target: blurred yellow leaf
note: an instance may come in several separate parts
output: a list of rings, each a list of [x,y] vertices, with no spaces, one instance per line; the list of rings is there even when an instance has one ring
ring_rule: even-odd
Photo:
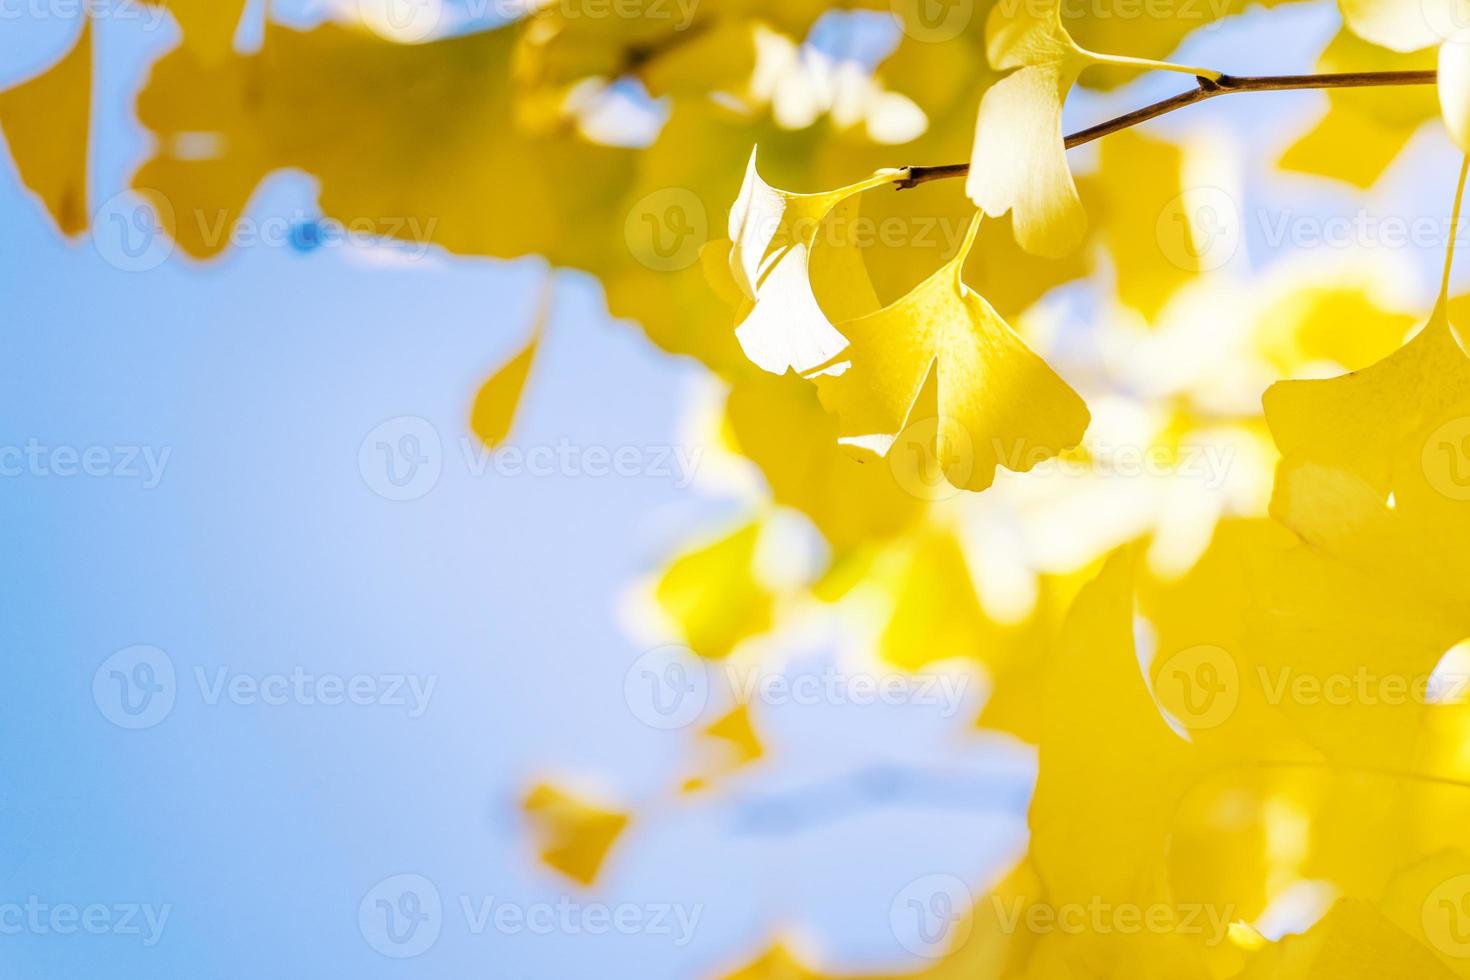
[[[471,410],[470,428],[488,448],[495,448],[509,435],[541,337],[550,316],[551,290],[549,282],[544,291],[531,336],[526,345],[489,378],[478,391]]]
[[[1152,322],[1177,289],[1203,270],[1201,260],[1207,252],[1193,211],[1186,204],[1184,181],[1185,152],[1180,146],[1146,135],[1135,129],[1113,134],[1101,143],[1098,173],[1083,181],[1082,196],[1098,223],[1098,236],[1109,252],[1117,277],[1118,298]]]
[[[923,501],[905,492],[885,464],[857,461],[838,445],[836,421],[823,411],[813,386],[793,376],[777,377],[763,374],[739,382],[732,389],[726,403],[726,420],[736,447],[762,470],[775,501],[805,513],[841,557],[866,543],[887,540],[910,526],[922,511]]]
[[[1279,163],[1284,169],[1328,176],[1365,189],[1375,184],[1421,126],[1438,113],[1434,94],[1427,87],[1414,87],[1333,89],[1326,94],[1328,110],[1315,126],[1286,150]],[[1428,49],[1400,55],[1363,40],[1344,30],[1338,33],[1319,56],[1316,68],[1320,72],[1420,70],[1434,68],[1434,52]]]
[[[537,837],[540,856],[546,864],[582,885],[590,885],[596,878],[609,850],[629,823],[629,816],[589,804],[547,783],[540,783],[530,790],[523,803],[523,809]]]
[[[90,222],[87,190],[93,61],[92,25],[90,17],[83,17],[81,34],[69,52],[43,73],[0,93],[0,125],[23,182],[40,197],[62,234],[70,236],[85,232]]]
[[[739,642],[768,630],[772,622],[774,599],[767,587],[755,576],[755,560],[761,532],[761,524],[753,522],[708,545],[681,556],[670,565],[657,584],[655,595],[660,606],[678,624],[685,642],[699,656],[715,660],[728,656]]]
[[[235,35],[248,0],[147,0],[151,5],[169,11],[177,20],[183,35],[183,45],[195,56],[205,62],[219,61],[230,53]]]
[[[980,606],[963,552],[952,533],[927,529],[914,545],[894,595],[894,607],[879,639],[879,651],[886,662],[910,671],[919,671],[932,662],[953,658],[981,659],[1000,628],[988,620]]]

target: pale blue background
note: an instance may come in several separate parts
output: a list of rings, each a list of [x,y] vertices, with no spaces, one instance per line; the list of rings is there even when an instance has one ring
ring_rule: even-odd
[[[168,446],[172,453],[162,485],[147,492],[134,479],[25,476],[0,480],[0,902],[172,904],[171,920],[154,948],[131,936],[0,935],[0,977],[690,977],[734,967],[788,929],[846,968],[919,969],[889,923],[890,901],[915,877],[944,872],[980,885],[1023,846],[1029,759],[970,732],[975,703],[947,721],[921,709],[773,709],[762,718],[774,760],[760,779],[730,795],[673,807],[667,789],[688,761],[688,738],[646,728],[623,703],[623,674],[643,650],[621,627],[616,609],[631,581],[655,571],[689,538],[740,514],[736,500],[656,479],[470,477],[456,454],[474,387],[526,337],[544,268],[540,262],[434,261],[388,267],[347,249],[248,248],[204,268],[175,259],[137,276],[112,269],[89,242],[62,243],[5,158],[0,172],[0,444]],[[564,273],[516,438],[523,443],[621,446],[674,444],[702,370],[658,353],[632,326],[610,322],[592,281]],[[569,887],[533,861],[515,801],[538,776],[591,777],[642,816],[588,895]],[[703,903],[695,941],[676,949],[666,936],[469,935],[457,898],[553,903],[563,893],[582,901]],[[402,708],[206,705],[193,682],[193,667],[249,672],[415,673],[439,678],[428,713],[411,720]],[[1158,124],[1163,132],[1207,124],[1246,142],[1248,201],[1351,214],[1358,196],[1298,179],[1265,179],[1286,134],[1314,116],[1322,96],[1309,93],[1220,100]],[[149,153],[130,106],[148,64],[174,37],[101,22],[92,196],[105,202]],[[1280,9],[1202,36],[1179,57],[1244,73],[1304,71],[1336,25],[1329,8]],[[379,422],[407,414],[430,420],[450,449],[438,487],[421,500],[396,504],[374,495],[358,470],[358,445]],[[431,878],[446,902],[442,936],[424,956],[400,962],[376,954],[358,930],[357,904],[377,881],[402,872]],[[177,706],[157,728],[128,732],[107,720],[92,699],[93,672],[114,652],[137,643],[166,649],[181,674]],[[1447,145],[1434,135],[1402,162],[1382,191],[1390,206],[1441,214],[1448,202]],[[64,51],[71,24],[0,22],[0,85],[20,79]],[[1078,97],[1068,112],[1077,125],[1179,89],[1179,78],[1157,77],[1110,98]],[[260,217],[313,208],[309,176],[276,175],[251,206]],[[1439,255],[1418,256],[1427,308]],[[1277,261],[1251,222],[1253,263]]]

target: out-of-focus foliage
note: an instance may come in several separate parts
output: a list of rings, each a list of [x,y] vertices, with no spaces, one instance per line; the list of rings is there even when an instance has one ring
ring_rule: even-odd
[[[1243,3],[1044,2],[959,4],[960,20],[920,4],[864,2],[837,14],[891,20],[894,43],[873,68],[803,43],[830,3],[743,0],[695,5],[687,22],[653,1],[609,21],[589,2],[545,5],[514,22],[451,38],[401,44],[349,19],[300,30],[269,22],[257,51],[232,46],[243,4],[173,2],[184,40],[155,63],[135,104],[155,145],[132,180],[192,261],[217,259],[262,180],[288,167],[317,179],[323,214],[471,257],[541,257],[600,280],[611,316],[707,370],[719,402],[708,435],[756,487],[738,524],[671,550],[651,589],[656,619],[703,662],[749,663],[793,620],[823,614],[866,635],[865,655],[895,671],[978,670],[988,683],[977,725],[1035,748],[1039,766],[1027,854],[960,914],[952,945],[916,976],[939,978],[1463,977],[1470,775],[1468,700],[1429,681],[1470,630],[1470,389],[1465,300],[1407,305],[1345,262],[1327,277],[1287,263],[1262,272],[1221,256],[1217,187],[1197,175],[1219,149],[1139,130],[1109,135],[1076,179],[1061,140],[1061,107],[1075,85],[1113,90]],[[1434,29],[1449,8],[1374,0],[1342,0],[1346,26],[1319,57],[1323,72],[1442,68],[1438,101],[1427,87],[1332,91],[1319,118],[1283,152],[1280,168],[1365,189],[1377,185],[1415,133],[1441,114],[1461,146],[1470,127],[1462,38]],[[20,176],[65,235],[86,230],[92,39],[88,26],[51,69],[0,94],[0,124]],[[541,862],[579,885],[593,883],[632,817],[541,782],[522,801]],[[759,705],[737,703],[687,731],[696,763],[668,778],[681,791],[714,791],[769,761]],[[536,384],[540,322],[468,400],[470,430],[492,448],[510,437],[522,392]],[[834,973],[775,937],[732,977],[813,979]],[[771,574],[767,547],[795,514],[819,541],[809,575]],[[897,190],[898,168],[970,160],[969,177]],[[1092,297],[1084,332],[1057,311],[1080,290]],[[1275,929],[1305,887],[1328,900]]]

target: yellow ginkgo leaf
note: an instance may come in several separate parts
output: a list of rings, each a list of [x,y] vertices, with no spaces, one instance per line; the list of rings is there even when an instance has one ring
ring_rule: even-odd
[[[541,859],[548,865],[582,885],[590,885],[596,878],[609,850],[630,822],[627,815],[598,807],[583,801],[548,783],[539,783],[530,790],[521,806],[532,825]]]
[[[1351,371],[1365,368],[1399,348],[1416,320],[1412,315],[1384,309],[1363,283],[1332,282],[1323,284],[1303,284],[1275,300],[1258,319],[1255,331],[1257,347],[1282,374],[1298,373],[1303,366],[1327,361]],[[1351,331],[1342,329],[1344,322],[1353,324]]]
[[[1363,188],[1372,187],[1396,159],[1419,128],[1437,114],[1436,95],[1426,87],[1399,87],[1390,89],[1344,88],[1331,90],[1326,94],[1328,110],[1318,123],[1284,152],[1279,163],[1285,169],[1323,175]],[[1395,53],[1344,30],[1337,33],[1318,58],[1316,68],[1320,72],[1425,70],[1434,67],[1434,50]]]
[[[686,643],[697,655],[712,659],[726,658],[741,641],[770,629],[774,599],[767,587],[756,577],[754,564],[762,527],[758,522],[749,524],[720,540],[679,557],[667,569],[656,586],[655,599],[678,626]]]
[[[1280,382],[1265,393],[1265,416],[1283,456],[1271,505],[1271,515],[1301,536],[1305,545],[1260,558],[1255,576],[1264,601],[1253,657],[1268,671],[1293,670],[1316,677],[1335,677],[1369,664],[1379,676],[1428,677],[1446,652],[1470,633],[1470,508],[1470,361],[1455,340],[1442,302],[1423,330],[1406,346],[1369,368],[1331,380]],[[1281,699],[1281,707],[1309,740],[1333,757],[1399,768],[1423,766],[1426,705],[1418,699]]]
[[[713,770],[686,780],[683,786],[684,792],[691,793],[706,789],[714,778],[728,774],[761,758],[764,754],[764,748],[752,723],[748,704],[740,704],[701,731],[702,738],[715,749],[718,757],[714,763]]]
[[[886,456],[901,431],[909,431],[904,444],[916,447],[956,487],[981,491],[992,483],[997,464],[1022,472],[1080,442],[1090,418],[1082,399],[1024,344],[986,301],[963,284],[960,271],[973,245],[980,219],[977,214],[959,254],[901,300],[870,315],[842,323],[838,329],[851,341],[841,363],[817,380],[823,405],[839,416],[841,437],[848,443]]]
[[[828,193],[798,194],[776,189],[759,177],[756,152],[752,152],[744,183],[729,217],[730,271],[752,306],[735,331],[746,356],[765,371],[778,374],[794,371],[802,375],[833,359],[847,344],[818,302],[817,288],[847,305],[849,313],[866,298],[868,310],[878,307],[856,248],[830,248],[835,257],[818,266],[811,257],[822,229],[850,238],[855,210],[844,212],[843,219],[834,224],[826,221],[835,207],[865,189],[891,181],[887,173]]]
[[[1066,156],[1062,130],[1062,105],[1085,68],[1103,64],[1162,69],[1218,79],[1215,71],[1089,51],[1076,44],[1061,22],[1061,0],[1045,0],[1039,3],[997,3],[987,18],[987,52],[992,69],[1011,72],[988,88],[980,104],[966,192],[984,212],[997,217],[1011,210],[1018,242],[1028,251],[1053,258],[1064,255],[1081,243],[1088,222]]]
[[[1464,151],[1470,152],[1470,33],[1465,16],[1470,10],[1463,0],[1419,0],[1411,4],[1396,0],[1339,0],[1344,19],[1352,32],[1373,43],[1400,52],[1409,52],[1433,46],[1439,47],[1437,86],[1442,114],[1451,135]]]
[[[69,236],[83,232],[89,225],[87,182],[93,60],[91,18],[84,18],[81,34],[71,51],[45,72],[0,94],[0,125],[23,182],[40,197],[62,233]]]
[[[132,186],[166,200],[177,217],[177,243],[190,257],[210,258],[230,247],[234,225],[261,179],[280,167],[300,167],[321,181],[320,204],[327,217],[421,245],[438,244],[456,253],[511,257],[537,252],[557,264],[581,265],[594,240],[600,254],[612,240],[627,254],[621,237],[573,234],[591,220],[613,228],[628,212],[620,204],[634,156],[628,151],[591,144],[573,133],[531,136],[515,125],[507,62],[522,26],[518,24],[424,44],[395,44],[368,32],[328,23],[308,32],[268,23],[260,52],[229,55],[206,65],[186,47],[158,60],[138,101],[138,118],[156,136],[157,152],[136,174]],[[464,95],[459,101],[442,98],[447,90]],[[425,145],[437,148],[429,159],[422,154]],[[356,85],[335,83],[352,76]]]
[[[1061,24],[1058,4],[998,4],[991,12],[987,25],[989,63],[997,70],[1016,69],[987,90],[980,107],[966,191],[983,212],[996,216],[1012,211],[1016,239],[1027,251],[1048,256],[1062,256],[1081,243],[1088,222],[1066,157],[1062,129],[1062,104],[1083,70],[1095,62],[1071,40]]]
[[[961,546],[952,533],[932,529],[919,539],[896,587],[893,609],[878,642],[883,660],[906,670],[919,671],[930,663],[950,658],[983,659],[1002,629],[983,613]]]
[[[1098,173],[1083,182],[1082,195],[1089,211],[1098,219],[1098,235],[1107,248],[1116,272],[1118,299],[1140,312],[1150,323],[1180,287],[1206,268],[1206,236],[1215,228],[1202,228],[1184,190],[1185,147],[1132,130],[1116,133],[1101,143]],[[1139,174],[1149,174],[1148,180],[1139,180]]]
[[[495,448],[509,435],[542,334],[549,317],[552,292],[549,282],[544,291],[531,337],[526,345],[484,383],[476,395],[471,412],[471,429],[488,448]]]
[[[1463,151],[1470,152],[1470,41],[1453,40],[1442,45],[1439,52],[1437,85],[1442,115],[1451,136]]]
[[[1030,812],[1031,854],[1050,901],[1059,904],[1102,900],[1145,908],[1169,900],[1164,872],[1167,844],[1175,817],[1175,804],[1197,772],[1198,758],[1192,747],[1171,730],[1160,713],[1141,674],[1134,645],[1133,556],[1123,551],[1111,558],[1096,580],[1080,592],[1065,624],[1059,650],[1047,665],[1037,787]],[[1168,936],[1140,937],[1136,940],[1163,945]],[[1141,971],[1109,974],[1119,976],[1145,975]]]
[[[726,422],[733,444],[761,470],[776,502],[805,513],[831,545],[838,560],[870,543],[887,541],[913,524],[925,503],[902,489],[887,467],[861,463],[838,445],[837,421],[823,410],[813,386],[800,378],[756,373],[733,386],[726,404]]]

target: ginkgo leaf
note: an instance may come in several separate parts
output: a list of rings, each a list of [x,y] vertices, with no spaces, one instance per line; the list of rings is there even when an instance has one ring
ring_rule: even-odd
[[[1132,130],[1118,133],[1101,142],[1098,172],[1082,182],[1082,196],[1098,224],[1098,235],[1109,251],[1116,272],[1118,298],[1152,322],[1175,292],[1205,268],[1207,236],[1218,229],[1203,227],[1184,191],[1185,147]],[[1140,181],[1139,174],[1150,176]]]
[[[419,45],[394,44],[368,32],[328,23],[306,33],[268,22],[260,52],[229,55],[205,65],[185,47],[158,60],[138,101],[139,119],[157,136],[158,151],[134,177],[133,186],[167,198],[177,217],[177,242],[193,258],[211,258],[230,246],[232,229],[259,182],[279,167],[300,167],[320,179],[323,213],[346,224],[420,244],[439,244],[455,253],[513,257],[537,251],[557,263],[578,264],[592,248],[606,252],[605,238],[571,231],[594,219],[615,228],[635,154],[590,143],[573,133],[527,134],[515,122],[506,62],[522,27],[516,25]],[[201,148],[196,135],[213,134]]]
[[[699,656],[715,660],[728,656],[741,641],[768,630],[772,622],[774,596],[755,574],[755,560],[762,527],[758,522],[743,526],[728,536],[679,557],[669,566],[656,586],[655,599],[678,626],[687,645]]]
[[[1330,283],[1321,285],[1302,284],[1271,304],[1258,319],[1256,345],[1284,375],[1289,375],[1312,363],[1331,362],[1351,371],[1367,367],[1399,348],[1416,322],[1412,315],[1383,308],[1364,284]],[[1354,329],[1344,330],[1342,324],[1351,323]]]
[[[85,231],[90,222],[87,191],[93,60],[91,17],[84,17],[80,36],[70,51],[46,71],[0,94],[0,129],[4,134],[22,181],[40,197],[62,234],[70,236]]]
[[[471,429],[487,448],[495,448],[509,435],[542,334],[549,319],[552,291],[549,283],[544,290],[531,336],[526,345],[489,378],[478,391],[471,410]]]
[[[988,56],[996,70],[1015,69],[987,90],[980,106],[967,186],[968,195],[986,214],[997,216],[1012,211],[1016,239],[1027,251],[1046,256],[1062,256],[1081,243],[1088,222],[1066,157],[1062,129],[1062,106],[1070,89],[1094,59],[1073,42],[1060,22],[1060,1],[1044,4],[998,4],[991,12],[987,22]]]
[[[749,704],[740,704],[702,730],[700,736],[715,748],[719,757],[716,761],[714,770],[686,780],[682,788],[687,794],[706,789],[714,779],[728,774],[761,758],[765,751],[752,722]]]
[[[540,857],[548,865],[582,885],[590,885],[596,878],[610,849],[630,822],[627,815],[590,804],[548,783],[539,783],[529,791],[521,806],[537,838]]]
[[[1166,848],[1178,799],[1199,771],[1197,753],[1171,729],[1160,714],[1140,672],[1134,646],[1133,557],[1125,551],[1112,557],[1094,582],[1082,589],[1067,619],[1059,650],[1047,665],[1037,787],[1030,812],[1031,855],[1051,903],[1058,905],[1099,900],[1143,908],[1170,900],[1165,877]],[[1110,949],[1110,957],[1126,956],[1134,969],[1114,961],[1114,976],[1167,975],[1158,962],[1144,972],[1141,957],[1182,957],[1181,950],[1168,950],[1170,936],[1137,936],[1132,939],[1146,948]],[[1100,935],[1066,955],[1085,961],[1114,936]]]
[[[741,705],[720,718],[705,729],[705,735],[728,743],[735,750],[738,760],[742,763],[753,761],[763,755],[763,748],[751,722],[749,708],[745,705]]]
[[[992,69],[1010,72],[987,90],[980,105],[967,184],[968,195],[987,214],[997,216],[1012,211],[1017,240],[1028,252],[1051,257],[1063,256],[1081,243],[1088,223],[1067,159],[1062,130],[1062,106],[1084,70],[1094,65],[1116,65],[1167,70],[1218,79],[1213,70],[1088,51],[1076,43],[1062,23],[1061,0],[1044,0],[1038,3],[997,3],[991,10],[986,23],[987,53]]]
[[[152,5],[170,11],[177,20],[183,35],[183,46],[193,55],[206,63],[218,61],[230,53],[235,35],[248,0],[148,0]]]
[[[1442,114],[1451,136],[1463,151],[1470,152],[1470,41],[1449,41],[1442,45],[1439,52],[1437,85]]]
[[[840,558],[867,543],[887,540],[909,528],[922,512],[923,501],[903,491],[886,467],[863,464],[839,447],[837,422],[823,410],[812,384],[796,377],[758,374],[733,386],[726,403],[726,421],[734,445],[762,470],[774,501],[806,513]]]
[[[1299,535],[1306,546],[1272,555],[1256,573],[1269,599],[1255,655],[1271,671],[1286,665],[1321,678],[1343,674],[1364,663],[1384,675],[1426,678],[1447,650],[1470,634],[1470,557],[1462,543],[1470,539],[1470,492],[1470,361],[1455,339],[1442,301],[1424,329],[1406,346],[1369,368],[1331,380],[1280,382],[1265,394],[1265,415],[1283,455],[1270,512]],[[1402,767],[1420,755],[1425,705],[1380,698],[1303,702],[1288,697],[1281,705],[1308,738],[1333,756]]]
[[[991,485],[997,464],[1022,472],[1080,442],[1090,418],[1081,398],[1023,343],[985,300],[961,282],[961,269],[973,245],[980,219],[977,215],[958,255],[905,297],[876,313],[840,324],[838,330],[851,341],[841,363],[817,380],[822,403],[839,417],[841,436],[849,443],[886,456],[905,427],[929,418],[935,423],[911,430],[915,442],[905,448],[922,454],[953,486],[979,491]]]
[[[1412,4],[1389,0],[1339,0],[1344,19],[1351,31],[1368,41],[1399,52],[1409,52],[1438,45],[1438,70],[1437,87],[1442,114],[1451,135],[1464,151],[1470,152],[1470,35],[1464,15],[1467,11],[1462,0],[1421,0]]]
[[[1367,188],[1375,184],[1406,146],[1416,131],[1438,113],[1435,95],[1427,87],[1399,87],[1395,89],[1337,88],[1326,92],[1328,110],[1318,123],[1284,152],[1279,163],[1285,169],[1318,174]],[[1435,67],[1434,50],[1396,53],[1340,30],[1317,59],[1316,68],[1321,72],[1422,70]]]
[[[846,346],[846,340],[833,326],[817,299],[816,288],[851,306],[869,297],[868,309],[878,306],[855,248],[833,249],[841,257],[815,267],[811,254],[832,210],[863,190],[892,180],[888,173],[826,193],[798,194],[773,188],[757,172],[757,152],[752,152],[744,184],[729,216],[730,266],[734,280],[752,304],[735,332],[750,361],[768,372],[782,374],[790,370],[802,375],[829,361]],[[836,230],[839,235],[852,228],[852,210]]]
[[[893,609],[879,639],[880,656],[887,662],[910,671],[918,671],[933,662],[954,657],[981,659],[1002,629],[990,621],[981,608],[963,552],[953,534],[934,529],[926,532],[915,544],[895,592]]]

